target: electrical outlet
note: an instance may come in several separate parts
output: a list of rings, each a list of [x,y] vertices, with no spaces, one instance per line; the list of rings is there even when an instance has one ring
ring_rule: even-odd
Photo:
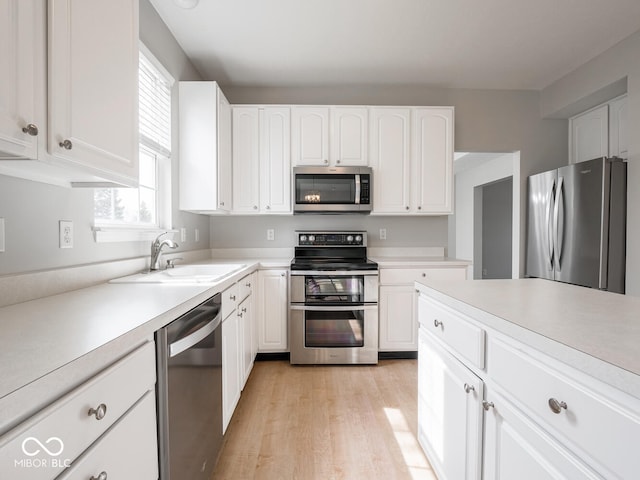
[[[187,236],[187,229],[183,227],[180,230],[180,234],[181,242],[184,243],[186,242]]]
[[[267,229],[267,240],[270,241],[274,241],[275,239],[275,234],[274,229]]]
[[[59,223],[59,248],[73,248],[73,221],[65,221],[61,220]]]
[[[194,238],[195,242],[199,242],[200,238],[199,229],[196,228],[194,234]]]
[[[387,232],[386,228],[381,228],[379,231],[379,239],[382,240],[386,240],[387,238]]]
[[[5,252],[5,223],[4,218],[0,218],[0,252]]]

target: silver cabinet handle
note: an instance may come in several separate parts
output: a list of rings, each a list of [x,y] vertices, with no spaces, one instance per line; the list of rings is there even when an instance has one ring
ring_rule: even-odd
[[[221,200],[220,205],[220,206],[224,206],[225,205],[223,200],[222,202]]]
[[[489,402],[485,400],[483,400],[482,405],[485,411],[488,411],[490,408],[494,408],[494,404],[493,402]]]
[[[411,207],[407,206],[404,208],[408,211],[410,208]]]
[[[241,318],[243,317],[243,313],[242,312],[238,312],[237,315],[237,316]]]
[[[434,325],[436,328],[442,326],[443,326],[443,322],[439,321],[438,319],[434,319]]]
[[[267,210],[270,210],[271,208],[268,204],[266,207]]]
[[[326,159],[322,162],[324,162],[324,164],[328,164],[330,162]]]
[[[246,287],[251,288],[251,282],[247,282],[245,285]]]
[[[420,206],[418,206],[418,210],[421,210],[423,208]]]
[[[555,398],[551,398],[548,400],[548,404],[553,413],[557,414],[561,413],[562,409],[567,409],[567,403],[563,401],[559,401]]]
[[[97,477],[93,476],[89,479],[92,480],[107,480],[107,475],[106,471],[102,471]]]
[[[235,301],[236,299],[236,295],[231,295],[229,296],[230,300]]]
[[[336,160],[336,164],[340,164],[342,162],[340,160]]]
[[[242,310],[243,313],[246,313],[247,311],[246,307],[243,307]]]
[[[426,273],[423,272],[422,275],[423,278],[426,277]]]
[[[464,385],[464,389],[467,394],[475,390],[474,386],[470,385],[466,383]]]
[[[286,273],[281,273],[281,276],[284,277],[286,276]]]
[[[59,146],[67,150],[71,150],[73,146],[72,142],[70,140],[66,139],[62,142],[59,142]]]
[[[37,136],[39,132],[38,127],[34,124],[31,123],[22,128],[22,132],[27,134],[31,136]]]
[[[253,207],[254,210],[258,210],[258,208],[255,204]]]
[[[102,420],[105,416],[107,411],[107,407],[106,405],[102,403],[96,408],[90,408],[88,412],[88,416],[95,416],[96,420]]]

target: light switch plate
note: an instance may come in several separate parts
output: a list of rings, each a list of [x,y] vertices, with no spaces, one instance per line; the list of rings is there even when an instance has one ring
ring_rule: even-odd
[[[4,218],[0,218],[0,252],[5,252],[5,223]]]
[[[387,232],[386,228],[381,228],[379,231],[379,239],[382,240],[386,240],[387,238]]]
[[[59,223],[59,248],[73,248],[73,221],[65,221],[61,220]]]
[[[267,229],[267,240],[270,241],[274,241],[275,239],[275,234],[274,229]]]
[[[183,227],[181,228],[180,229],[180,241],[183,243],[187,242],[186,241],[187,233],[187,229]]]

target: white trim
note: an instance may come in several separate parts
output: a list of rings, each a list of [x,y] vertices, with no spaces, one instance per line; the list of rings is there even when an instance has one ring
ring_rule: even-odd
[[[149,228],[128,226],[107,226],[101,225],[92,227],[96,243],[121,242],[145,242],[152,241],[163,232],[178,233],[177,229],[165,229],[154,227]]]
[[[175,79],[150,50],[140,40],[139,45],[139,49],[147,58],[165,77],[171,87],[175,84]]]

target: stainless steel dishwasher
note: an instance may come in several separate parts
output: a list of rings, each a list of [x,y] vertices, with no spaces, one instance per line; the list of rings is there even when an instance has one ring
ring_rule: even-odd
[[[157,394],[160,480],[184,480],[209,479],[214,469],[222,442],[222,353],[221,330],[221,295],[217,294],[169,324],[156,333],[157,362]]]

